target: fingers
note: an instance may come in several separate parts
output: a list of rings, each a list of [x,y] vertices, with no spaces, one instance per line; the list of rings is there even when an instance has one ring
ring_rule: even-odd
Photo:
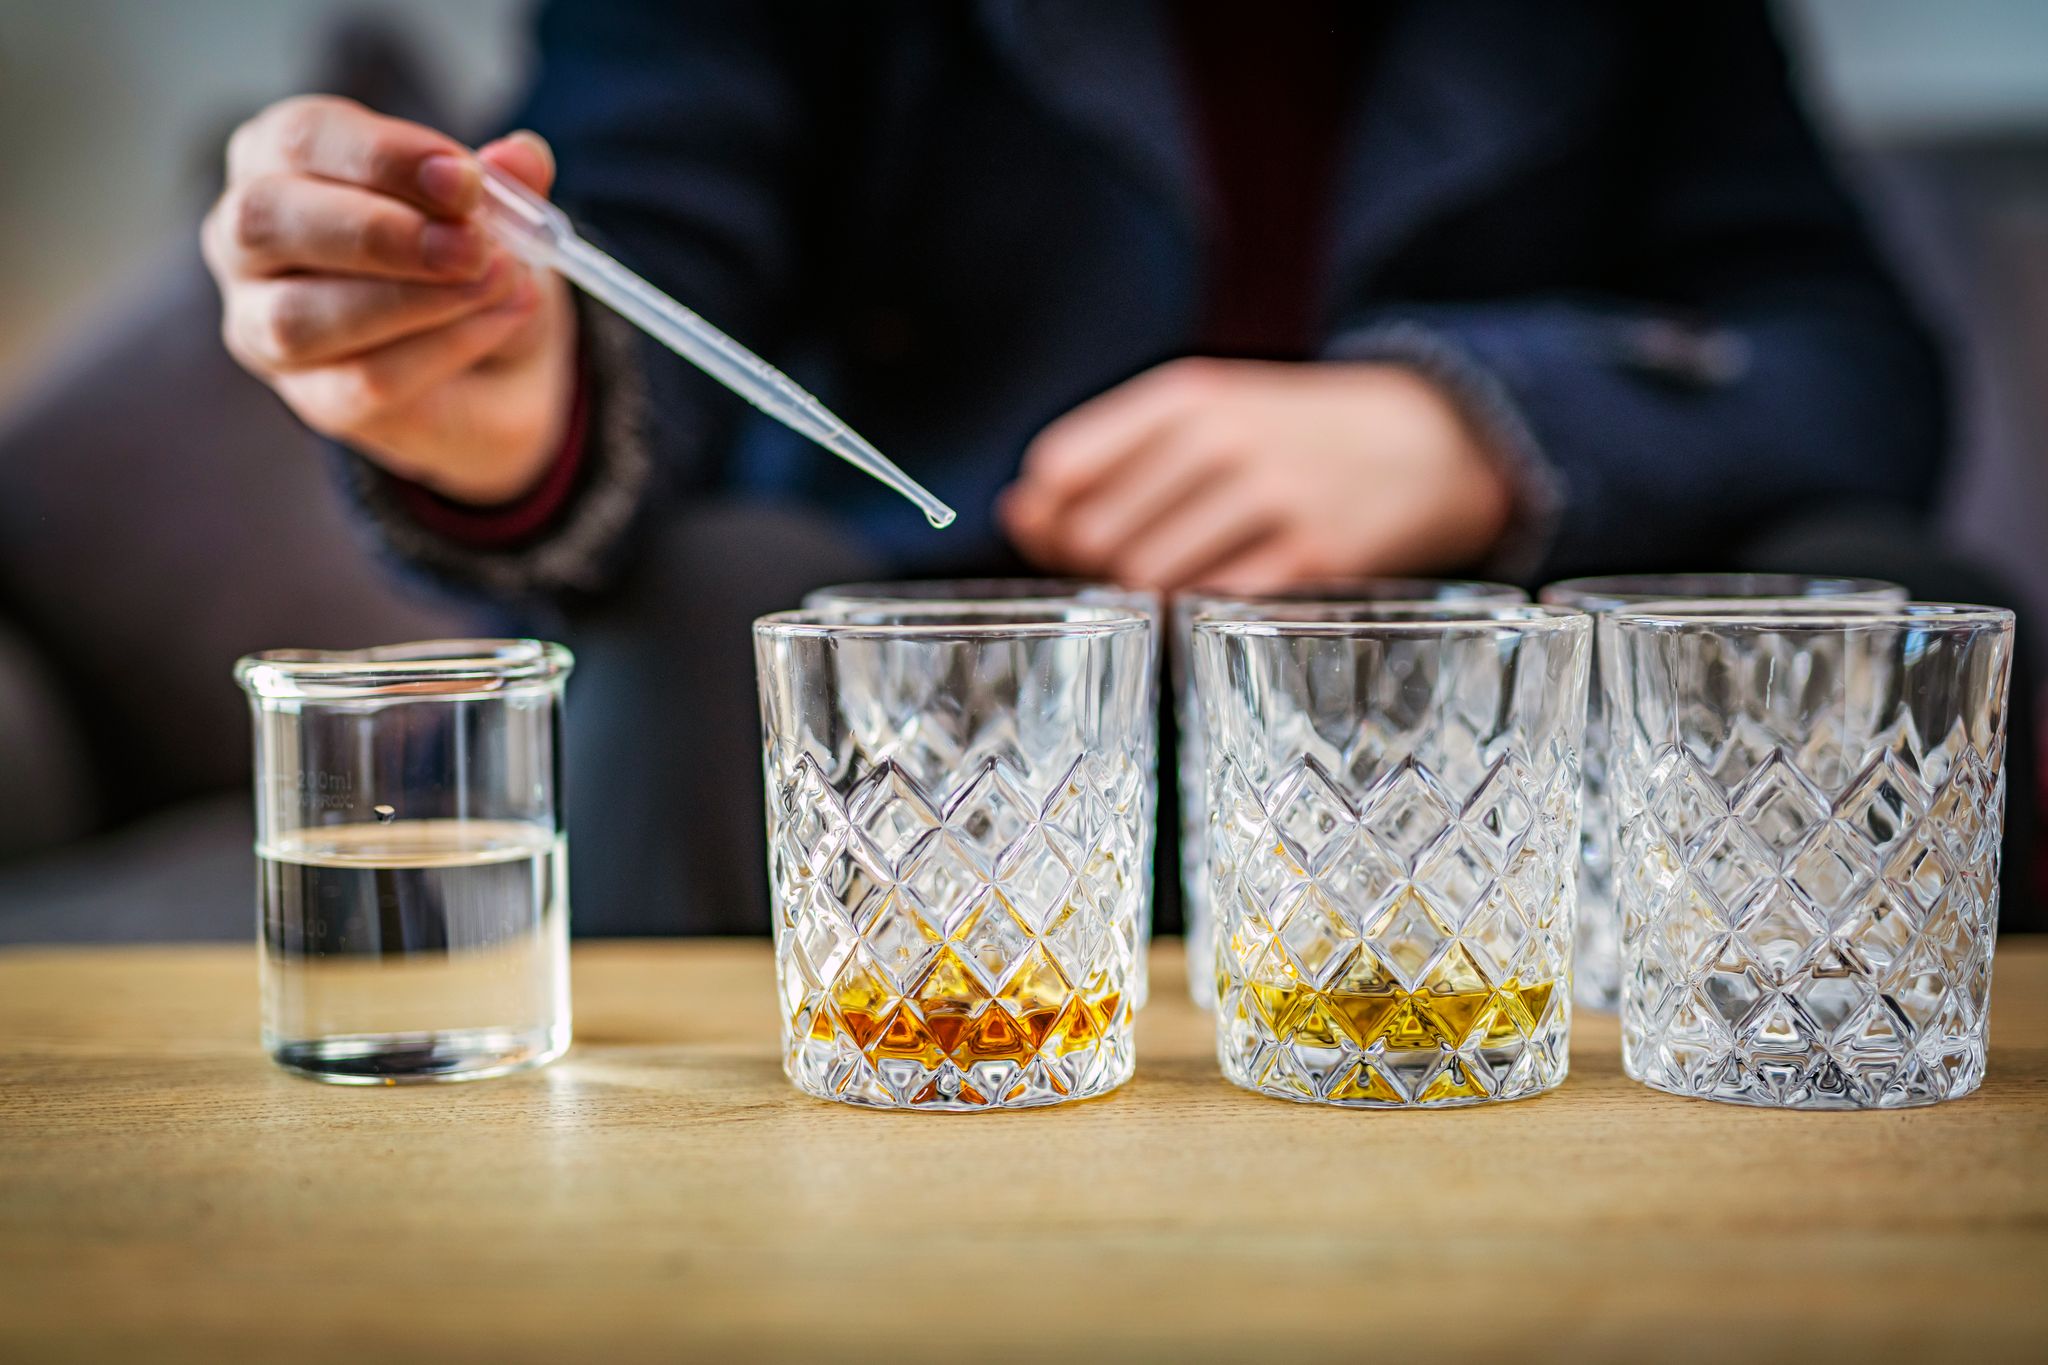
[[[1212,400],[1216,388],[1226,382],[1227,366],[1199,358],[1171,362],[1156,368],[1084,404],[1047,427],[1028,449],[1007,513],[1020,539],[1040,535],[1063,515],[1067,507],[1111,475],[1133,454],[1188,412]]]
[[[1294,540],[1282,534],[1255,541],[1239,552],[1224,558],[1186,585],[1223,593],[1257,594],[1278,591],[1305,578],[1303,553]]]
[[[228,188],[206,218],[201,246],[224,297],[222,336],[238,361],[268,382],[309,426],[355,445],[392,469],[460,497],[486,501],[524,486],[554,447],[573,391],[575,322],[562,281],[530,270],[491,243],[470,216],[480,201],[484,165],[495,167],[544,193],[553,181],[553,162],[546,144],[529,133],[494,142],[481,158],[443,134],[329,96],[280,102],[237,130],[230,142]]]
[[[305,271],[432,281],[468,280],[479,276],[488,260],[489,244],[480,228],[472,224],[435,220],[394,199],[353,186],[291,176],[267,175],[234,186],[216,206],[205,228],[209,253],[217,268],[237,278],[264,278]]]
[[[1107,567],[1115,581],[1162,589],[1175,589],[1200,580],[1220,565],[1275,533],[1283,520],[1237,478],[1212,482],[1117,553]]]
[[[473,209],[479,192],[477,172],[465,147],[447,135],[414,123],[377,114],[352,101],[316,94],[275,103],[237,131],[230,141],[228,159],[229,183],[265,176],[298,175],[345,183],[406,202],[421,211],[457,218]]]
[[[251,282],[228,294],[225,339],[231,352],[246,366],[261,373],[280,373],[333,362],[442,326],[505,300],[525,274],[514,262],[500,256],[477,281],[451,286],[342,277],[298,276]]]
[[[540,293],[532,278],[522,276],[510,296],[498,304],[436,329],[395,342],[342,363],[276,376],[276,389],[304,420],[324,433],[344,440],[372,431],[430,391],[470,369],[512,339],[519,328],[534,316]]]
[[[551,189],[555,173],[555,162],[551,148],[545,140],[533,132],[522,130],[483,146],[477,153],[478,159],[516,178],[538,194],[546,195]]]
[[[1075,500],[1069,501],[1045,533],[1051,556],[1074,565],[1081,572],[1096,573],[1115,560],[1120,551],[1219,477],[1225,476],[1233,452],[1203,432],[1181,424],[1143,446]]]

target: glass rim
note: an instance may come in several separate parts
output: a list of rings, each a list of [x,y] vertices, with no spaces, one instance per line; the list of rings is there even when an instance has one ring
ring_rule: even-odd
[[[1313,639],[1367,639],[1383,636],[1410,636],[1440,634],[1569,634],[1577,630],[1590,634],[1593,616],[1581,608],[1554,604],[1523,603],[1488,606],[1451,603],[1396,604],[1403,610],[1427,613],[1418,619],[1312,620],[1199,618],[1192,623],[1196,635]]]
[[[1714,627],[1790,631],[1837,631],[1859,628],[1957,628],[2015,624],[2017,615],[2012,609],[1965,603],[1914,601],[1901,602],[1847,601],[1822,597],[1775,599],[1674,599],[1634,605],[1610,613],[1614,625],[1640,630]]]
[[[1397,622],[1407,619],[1429,622],[1463,619],[1489,619],[1483,613],[1533,605],[1525,597],[1517,600],[1467,599],[1362,599],[1315,601],[1225,601],[1205,609],[1183,612],[1179,624],[1187,629],[1206,621],[1274,621],[1302,624]],[[1571,612],[1584,610],[1576,607],[1560,607]]]
[[[496,691],[512,685],[560,680],[574,668],[574,655],[562,644],[531,638],[457,638],[405,642],[350,650],[272,649],[245,655],[234,665],[233,678],[249,695],[262,698],[330,697],[429,688],[433,696],[448,696],[456,685],[475,684],[459,690],[471,693]]]
[[[1557,580],[1541,586],[1536,599],[1601,612],[1652,602],[1671,600],[1704,601],[1823,600],[1857,599],[1902,601],[1911,596],[1907,587],[1891,580],[1846,575],[1773,572],[1713,571],[1705,572],[1644,573],[1585,576]],[[1785,590],[1772,592],[1716,592],[1707,588],[1683,586],[1716,580],[1740,580],[1756,584],[1775,583]],[[1794,584],[1828,587],[1824,592],[1798,591]],[[1564,603],[1552,594],[1572,594],[1579,600]],[[1661,583],[1668,586],[1628,586]]]
[[[858,607],[888,620],[849,618],[848,607],[786,610],[758,617],[752,625],[756,639],[818,639],[822,638],[992,641],[1009,639],[1105,636],[1152,629],[1153,617],[1139,608],[1082,603],[1069,599],[996,599],[969,601],[895,600]]]
[[[831,584],[805,592],[803,610],[818,610],[822,604],[843,602],[882,605],[892,605],[907,602],[928,602],[950,605],[980,602],[1003,603],[1077,601],[1092,593],[1136,599],[1160,597],[1156,590],[1125,588],[1108,581],[1073,577],[977,576],[973,577],[861,581]],[[951,587],[971,590],[948,596],[936,590]]]
[[[1387,606],[1479,604],[1522,605],[1531,601],[1527,591],[1511,584],[1486,580],[1366,576],[1354,578],[1314,579],[1274,593],[1236,593],[1203,588],[1188,589],[1175,595],[1176,604],[1192,610],[1195,615],[1219,608],[1289,606]],[[1384,596],[1359,593],[1358,589],[1371,585],[1417,590],[1409,595],[1398,591]],[[1475,589],[1460,596],[1440,596],[1424,590],[1435,588]]]

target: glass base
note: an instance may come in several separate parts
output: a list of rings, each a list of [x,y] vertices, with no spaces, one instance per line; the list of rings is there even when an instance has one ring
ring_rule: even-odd
[[[1889,1062],[1848,1070],[1825,1055],[1809,1058],[1779,1058],[1742,1064],[1732,1058],[1689,1068],[1679,1064],[1639,1065],[1632,1056],[1624,1056],[1624,1073],[1647,1087],[1676,1096],[1758,1108],[1816,1111],[1859,1111],[1924,1107],[1969,1095],[1981,1086],[1985,1071],[1982,1049],[1968,1050],[1939,1064]]]
[[[1042,1107],[1091,1099],[1108,1094],[1130,1079],[1135,1065],[1128,1025],[1083,1055],[1055,1057],[1041,1055],[1026,1061],[985,1061],[962,1067],[947,1058],[932,1065],[910,1058],[875,1059],[833,1051],[823,1044],[806,1042],[786,1059],[786,1072],[798,1089],[811,1096],[860,1107],[904,1111],[962,1113]]]
[[[1436,1108],[1526,1098],[1558,1087],[1568,1073],[1569,1011],[1558,982],[1458,992],[1334,992],[1296,985],[1276,986],[1234,980],[1224,983],[1219,1007],[1218,1060],[1227,1080],[1258,1093],[1296,1101],[1360,1108]]]
[[[1373,1057],[1343,1057],[1337,1050],[1305,1049],[1297,1045],[1288,1057],[1269,1056],[1258,1073],[1225,1055],[1222,1059],[1224,1074],[1232,1083],[1257,1094],[1299,1103],[1366,1109],[1453,1108],[1531,1098],[1557,1088],[1568,1075],[1568,1064],[1561,1056],[1554,1061],[1536,1052],[1492,1050],[1464,1057],[1434,1052],[1388,1053]]]
[[[269,1052],[276,1064],[297,1075],[333,1084],[382,1085],[464,1081],[490,1078],[546,1064],[562,1054],[570,1043],[570,1027],[566,1024],[534,1030],[484,1029],[338,1036],[270,1043]]]

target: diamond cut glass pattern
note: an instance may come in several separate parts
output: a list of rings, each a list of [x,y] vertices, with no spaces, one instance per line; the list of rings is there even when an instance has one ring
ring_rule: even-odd
[[[1765,1106],[1859,1109],[1923,1104],[1967,1094],[1982,1082],[2004,792],[2002,767],[2013,616],[1991,609],[1919,605],[1664,603],[1614,615],[1606,675],[1622,931],[1624,1068],[1631,1077],[1672,1093]]]
[[[1508,585],[1479,581],[1381,578],[1308,583],[1274,596],[1249,598],[1199,592],[1183,593],[1175,599],[1172,616],[1171,651],[1177,726],[1182,902],[1189,963],[1208,961],[1215,917],[1209,894],[1206,849],[1207,815],[1207,738],[1191,662],[1193,623],[1198,619],[1258,620],[1275,618],[1330,620],[1368,619],[1376,613],[1424,603],[1460,603],[1471,606],[1502,606],[1526,602],[1526,592]],[[1204,970],[1188,972],[1190,995],[1205,1008],[1214,1004],[1214,978]]]
[[[1539,600],[1594,612],[1596,623],[1585,748],[1583,753],[1582,862],[1579,883],[1580,904],[1574,982],[1579,1004],[1607,1011],[1618,1009],[1620,994],[1620,921],[1613,863],[1614,827],[1609,791],[1609,756],[1602,684],[1605,656],[1612,651],[1610,616],[1616,610],[1665,599],[1820,599],[1857,603],[1903,603],[1908,595],[1905,588],[1879,580],[1748,573],[1628,575],[1567,580],[1544,587]]]
[[[1233,1083],[1280,1098],[1352,1106],[1448,1106],[1532,1096],[1566,1077],[1581,734],[1591,618],[1567,608],[1418,606],[1352,622],[1195,622],[1194,661],[1208,741],[1208,884],[1217,922],[1211,950],[1220,1064]]]
[[[769,616],[756,623],[756,654],[764,720],[770,854],[785,1067],[796,1086],[818,1097],[881,1107],[964,1111],[1041,1105],[1100,1094],[1127,1080],[1133,1065],[1131,1023],[1142,966],[1153,732],[1153,628],[1147,616],[1114,608],[1024,602],[945,607],[930,604]]]
[[[803,598],[803,609],[858,619],[863,613],[885,612],[906,605],[970,607],[978,603],[991,603],[1013,609],[1019,606],[1055,607],[1079,605],[1113,608],[1143,614],[1152,621],[1156,669],[1164,622],[1164,602],[1160,592],[1125,587],[1101,581],[1070,578],[986,577],[879,581],[836,584],[814,590]],[[1141,878],[1141,939],[1149,944],[1151,936],[1153,858],[1151,852],[1156,829],[1157,783],[1156,767],[1146,769],[1144,787],[1146,852],[1138,871]],[[1146,959],[1141,955],[1133,997],[1138,1008],[1145,1004],[1149,991]],[[999,801],[988,812],[1012,820],[1020,803]]]

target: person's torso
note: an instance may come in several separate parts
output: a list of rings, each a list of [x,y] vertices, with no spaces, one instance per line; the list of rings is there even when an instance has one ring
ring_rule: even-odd
[[[1173,16],[1152,5],[1074,0],[984,4],[909,4],[866,12],[850,32],[817,161],[825,178],[809,199],[788,331],[774,358],[962,514],[955,530],[933,536],[907,503],[772,423],[751,419],[723,464],[724,486],[831,507],[909,571],[988,566],[1002,553],[991,510],[1033,435],[1062,412],[1154,364],[1198,349],[1213,312],[1220,247],[1211,172]],[[1354,26],[1338,39],[1358,46],[1340,103],[1322,206],[1302,339],[1310,355],[1360,307],[1629,289],[1627,165],[1638,154],[1620,109],[1633,94],[1624,26],[1599,4],[1432,0],[1388,6],[1378,23]]]

